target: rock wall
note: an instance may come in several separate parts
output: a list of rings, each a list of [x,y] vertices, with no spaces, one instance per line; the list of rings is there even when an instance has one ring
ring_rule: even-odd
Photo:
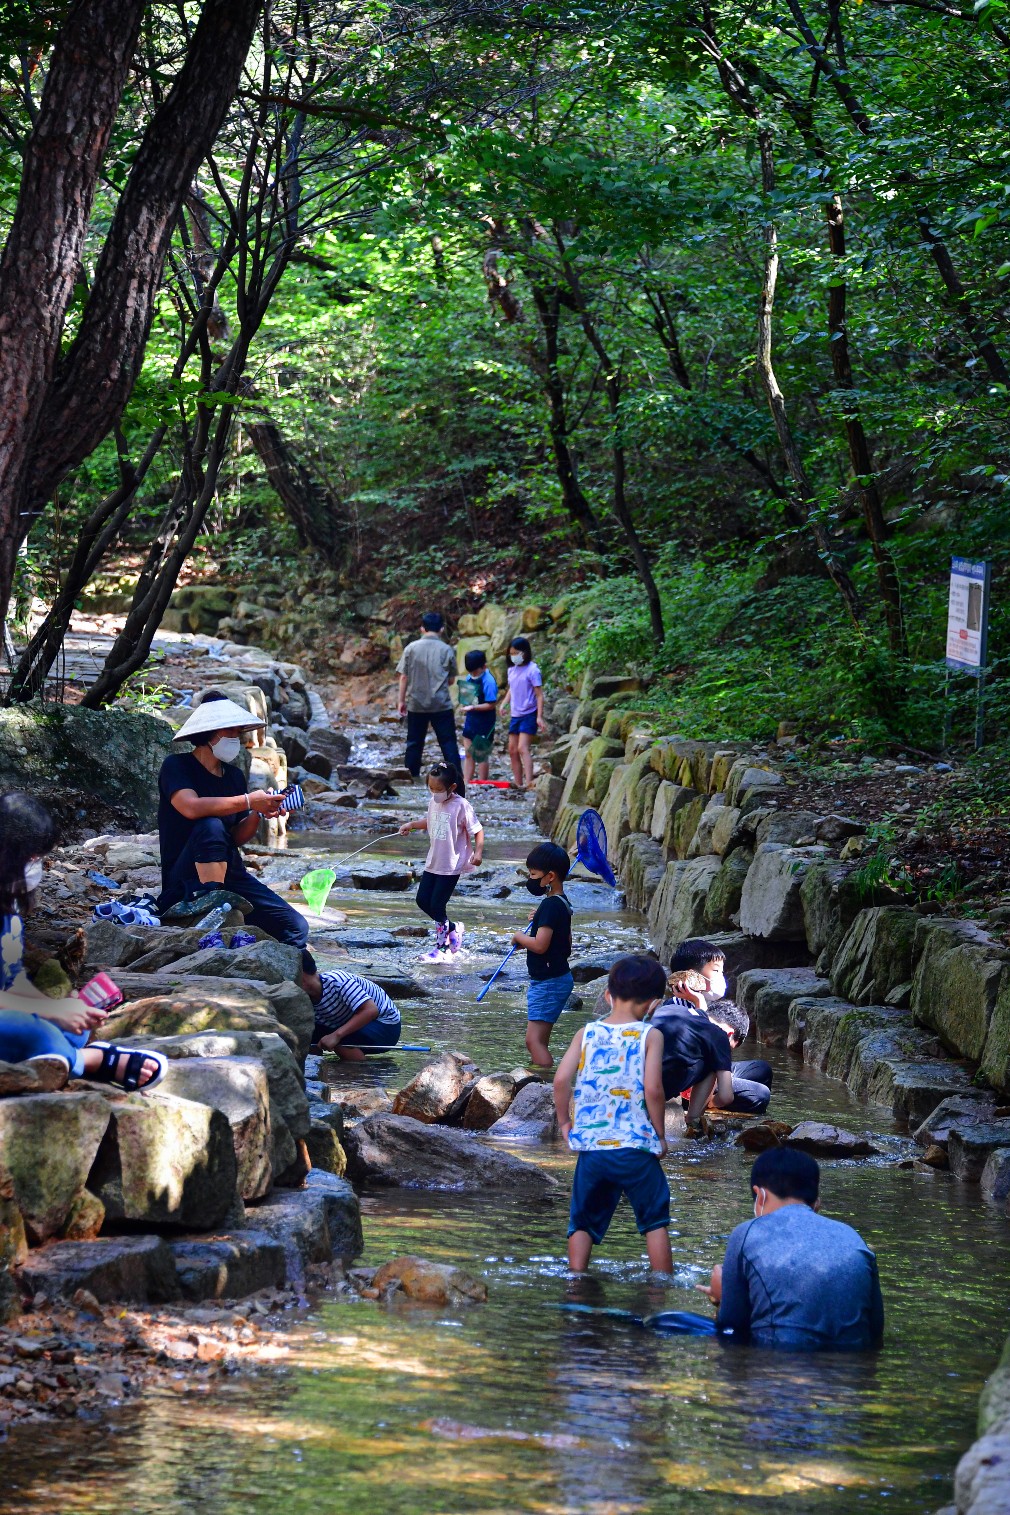
[[[624,708],[630,692],[617,677],[586,679],[567,733],[556,742],[537,784],[536,815],[542,827],[570,847],[582,808],[598,807],[607,828],[609,854],[631,906],[647,914],[652,945],[663,959],[685,936],[718,934],[738,996],[754,1018],[759,1039],[786,1044],[825,1071],[847,1079],[865,1097],[905,1121],[921,1122],[941,1097],[982,1085],[1000,1094],[1010,1093],[1010,952],[976,924],[919,912],[893,891],[862,885],[847,842],[865,828],[842,815],[816,813],[791,802],[788,777],[769,751],[664,734],[657,714]],[[830,1014],[810,1011],[811,996],[829,996]],[[792,970],[816,969],[801,987]]]
[[[978,1439],[961,1458],[955,1473],[953,1502],[937,1515],[1006,1515],[1010,1508],[1010,1340],[1008,1340],[997,1368],[987,1382],[981,1395],[978,1424]]]

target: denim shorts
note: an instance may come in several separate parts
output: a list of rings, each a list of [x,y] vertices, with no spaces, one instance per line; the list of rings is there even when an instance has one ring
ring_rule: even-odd
[[[532,735],[536,734],[537,728],[537,713],[533,712],[511,717],[509,727],[509,734],[522,733]]]
[[[527,1002],[528,1020],[553,1024],[557,1022],[574,988],[574,980],[570,971],[562,975],[544,980],[531,980],[528,987]]]
[[[587,1232],[594,1243],[601,1243],[605,1236],[622,1195],[626,1195],[632,1207],[639,1232],[644,1234],[670,1225],[670,1189],[658,1156],[642,1149],[620,1148],[579,1153],[573,1183],[568,1236],[579,1230]]]

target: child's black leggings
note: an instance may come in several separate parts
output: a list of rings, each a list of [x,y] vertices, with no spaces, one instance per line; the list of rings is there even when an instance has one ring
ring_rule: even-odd
[[[447,905],[458,882],[460,875],[441,875],[423,871],[416,898],[416,902],[419,908],[439,925],[447,920]]]

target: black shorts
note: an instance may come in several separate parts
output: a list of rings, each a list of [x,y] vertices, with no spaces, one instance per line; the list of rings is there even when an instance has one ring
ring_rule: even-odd
[[[601,1243],[605,1236],[622,1195],[626,1194],[632,1207],[639,1232],[643,1234],[670,1226],[670,1189],[658,1156],[642,1149],[620,1148],[579,1153],[573,1184],[568,1236],[579,1230],[587,1232],[594,1243]]]

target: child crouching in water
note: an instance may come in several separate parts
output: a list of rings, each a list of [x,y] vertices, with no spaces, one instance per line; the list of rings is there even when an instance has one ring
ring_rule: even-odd
[[[630,956],[618,960],[611,969],[605,996],[611,1013],[579,1030],[560,1062],[554,1081],[554,1097],[561,1133],[578,1156],[573,1183],[568,1240],[568,1263],[574,1273],[587,1270],[593,1245],[603,1241],[622,1195],[627,1195],[646,1246],[651,1269],[657,1272],[672,1272],[670,1240],[670,1191],[660,1160],[667,1152],[662,1071],[663,1036],[644,1023],[664,998],[666,983],[663,967],[652,957]],[[569,1114],[574,1082],[574,1118]]]
[[[462,944],[464,926],[447,918],[447,906],[461,875],[481,866],[484,842],[483,829],[470,803],[456,792],[460,776],[454,764],[443,762],[433,766],[426,777],[430,798],[425,819],[406,823],[398,829],[401,836],[416,830],[428,831],[429,849],[416,898],[417,906],[436,923],[435,945],[421,957],[423,961],[443,961],[446,953],[455,954]]]

